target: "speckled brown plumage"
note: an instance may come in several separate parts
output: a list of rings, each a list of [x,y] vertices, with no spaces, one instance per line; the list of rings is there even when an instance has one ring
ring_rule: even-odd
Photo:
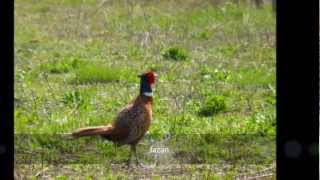
[[[133,152],[136,158],[137,165],[139,164],[138,159],[136,153],[136,146],[143,137],[148,130],[150,126],[152,118],[152,85],[155,83],[156,73],[151,71],[141,75],[140,86],[140,94],[118,113],[114,120],[112,124],[109,124],[105,126],[91,127],[83,128],[79,129],[72,133],[73,137],[79,137],[86,136],[99,135],[108,140],[113,142],[117,145],[130,145],[131,147],[130,156],[128,161],[128,165],[130,165],[131,156]]]
[[[119,145],[128,144],[137,144],[148,130],[151,122],[152,116],[152,97],[148,97],[139,95],[134,101],[121,110],[112,125],[113,129],[107,134],[102,134],[103,137],[114,142]]]

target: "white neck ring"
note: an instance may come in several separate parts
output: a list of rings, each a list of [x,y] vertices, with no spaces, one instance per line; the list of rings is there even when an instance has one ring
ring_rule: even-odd
[[[153,95],[153,92],[144,92],[143,95],[150,97],[154,96]]]

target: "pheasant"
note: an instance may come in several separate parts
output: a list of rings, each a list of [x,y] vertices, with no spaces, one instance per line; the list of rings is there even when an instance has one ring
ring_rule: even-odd
[[[152,118],[153,87],[154,87],[157,75],[154,71],[149,71],[140,75],[140,91],[139,95],[135,98],[125,107],[119,112],[111,124],[108,124],[104,126],[92,127],[81,128],[76,130],[71,135],[76,138],[86,136],[92,136],[99,135],[103,138],[113,142],[117,146],[130,145],[130,153],[129,158],[127,162],[128,167],[130,167],[132,154],[133,152],[135,157],[137,165],[143,166],[139,163],[136,151],[136,147],[139,142],[144,136],[148,130],[150,126]]]

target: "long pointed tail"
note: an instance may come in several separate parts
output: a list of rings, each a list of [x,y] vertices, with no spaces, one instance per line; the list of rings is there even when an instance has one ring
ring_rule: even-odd
[[[75,137],[92,136],[95,135],[103,135],[110,134],[112,132],[113,128],[113,126],[112,125],[108,125],[106,126],[102,126],[92,127],[82,128],[78,129],[72,133],[72,136]]]

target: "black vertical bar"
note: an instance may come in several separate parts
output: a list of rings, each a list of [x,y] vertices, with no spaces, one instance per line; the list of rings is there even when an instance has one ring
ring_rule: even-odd
[[[13,56],[13,9],[14,0],[7,0],[5,1],[1,1],[0,9],[1,27],[1,41],[1,47],[0,49],[1,53],[0,80],[1,84],[0,107],[0,119],[1,117],[0,126],[0,161],[1,165],[0,170],[0,179],[13,179],[13,140],[13,69],[14,65]]]
[[[317,179],[319,178],[318,148],[319,138],[319,79],[319,11],[318,13],[319,4],[318,0],[301,1],[287,0],[279,0],[276,5],[277,9],[277,179],[289,179],[288,176],[292,176],[293,178],[297,178],[301,175],[308,179],[310,175]],[[304,168],[309,172],[303,172]]]

